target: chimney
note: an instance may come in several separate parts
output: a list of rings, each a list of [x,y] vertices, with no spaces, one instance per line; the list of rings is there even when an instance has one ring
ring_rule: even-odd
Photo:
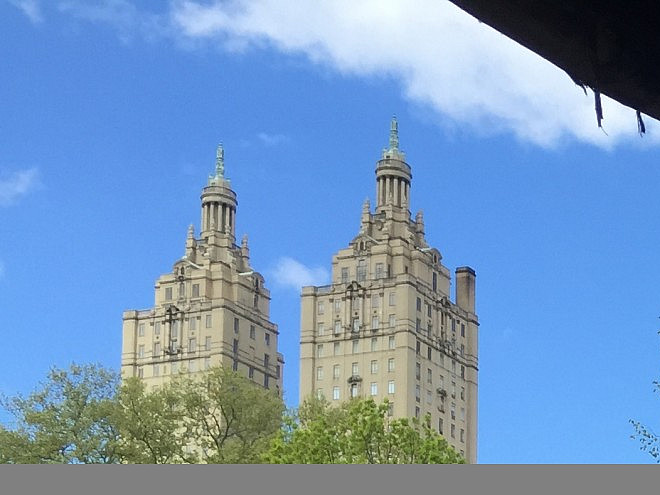
[[[462,267],[458,267],[455,272],[456,280],[456,304],[461,308],[471,313],[475,314],[475,295],[476,275],[474,270],[469,267],[466,266]]]

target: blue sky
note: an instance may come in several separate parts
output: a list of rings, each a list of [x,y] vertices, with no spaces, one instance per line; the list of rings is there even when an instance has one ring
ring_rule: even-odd
[[[0,361],[0,392],[29,392],[52,365],[66,366],[71,362],[99,362],[118,369],[121,346],[121,314],[124,309],[149,307],[153,302],[153,282],[183,254],[187,225],[199,222],[199,193],[213,167],[216,144],[224,143],[227,172],[238,195],[237,234],[249,233],[252,261],[272,290],[272,320],[280,326],[287,402],[297,404],[300,284],[326,282],[332,255],[357,233],[362,202],[375,193],[374,166],[387,139],[390,116],[398,116],[401,144],[413,169],[412,210],[424,209],[428,242],[439,248],[449,269],[468,264],[477,271],[477,310],[480,318],[479,461],[494,463],[650,462],[631,436],[630,417],[660,427],[652,381],[660,376],[658,365],[660,171],[656,160],[660,134],[657,122],[647,119],[648,135],[638,137],[634,111],[604,99],[604,134],[596,125],[591,94],[586,97],[564,73],[444,2],[302,2],[265,0],[141,2],[122,0],[0,0],[0,303],[0,333],[6,351]]]

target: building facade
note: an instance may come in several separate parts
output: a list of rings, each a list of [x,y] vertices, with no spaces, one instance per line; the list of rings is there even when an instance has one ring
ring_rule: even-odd
[[[475,271],[467,266],[455,270],[455,301],[450,300],[450,271],[442,264],[439,250],[427,245],[422,211],[412,220],[409,209],[410,199],[411,169],[399,147],[397,121],[392,119],[389,144],[376,165],[376,205],[373,213],[368,200],[363,204],[359,234],[332,258],[332,285],[317,287],[304,287],[302,291],[301,330],[300,399],[313,394],[323,396],[333,404],[357,396],[370,397],[379,402],[389,398],[391,417],[422,417],[430,412],[432,425],[471,463],[476,462],[477,422],[478,321],[475,311]]]
[[[195,238],[193,226],[189,227],[185,247],[185,255],[174,263],[172,271],[163,275],[156,281],[154,308],[125,311],[123,315],[122,377],[138,376],[150,386],[159,385],[176,373],[197,373],[217,365],[240,372],[262,386],[282,394],[283,358],[278,351],[278,328],[269,319],[270,294],[264,284],[264,278],[250,266],[247,236],[242,239],[241,247],[235,244],[237,197],[224,173],[224,152],[221,146],[217,150],[215,175],[210,176],[201,194],[201,230],[199,238]]]

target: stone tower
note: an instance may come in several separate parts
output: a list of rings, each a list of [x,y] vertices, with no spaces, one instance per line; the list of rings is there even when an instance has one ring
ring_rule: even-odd
[[[397,120],[392,119],[389,142],[376,166],[376,205],[373,213],[368,199],[363,203],[359,234],[332,258],[332,285],[302,289],[300,388],[301,400],[312,394],[322,395],[332,403],[358,396],[371,397],[380,403],[386,397],[390,402],[390,415],[394,417],[423,417],[430,412],[432,425],[471,463],[476,462],[477,428],[477,361],[478,321],[475,312],[475,271],[468,267],[457,268],[455,300],[450,300],[450,271],[443,265],[440,250],[427,245],[422,211],[418,212],[413,220],[409,211],[412,174],[399,145]]]
[[[237,198],[224,171],[224,150],[220,145],[217,150],[215,173],[210,176],[201,194],[201,230],[199,238],[195,238],[193,225],[188,228],[184,256],[175,262],[171,272],[163,275],[156,281],[154,308],[124,311],[123,318],[122,377],[139,376],[150,386],[159,385],[176,373],[197,373],[217,364],[238,371],[266,388],[282,393],[283,357],[278,351],[278,327],[269,320],[270,294],[264,284],[264,278],[250,266],[247,236],[243,237],[240,247],[235,242]]]

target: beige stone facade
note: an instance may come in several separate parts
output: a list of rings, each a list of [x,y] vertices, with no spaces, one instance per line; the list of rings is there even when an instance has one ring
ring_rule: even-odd
[[[243,238],[241,246],[235,245],[235,232],[237,199],[228,179],[224,178],[224,152],[219,146],[216,161],[216,172],[209,179],[201,194],[202,212],[200,237],[196,238],[191,224],[185,244],[185,255],[174,263],[172,271],[163,275],[156,281],[154,308],[124,311],[123,318],[122,377],[139,376],[150,386],[160,385],[175,373],[199,373],[212,366],[220,365],[239,371],[261,385],[282,394],[283,358],[278,351],[278,328],[269,319],[270,294],[264,284],[264,278],[250,266],[247,237]]]
[[[377,199],[374,213],[367,199],[363,206],[359,234],[332,258],[332,285],[302,289],[301,332],[300,399],[316,393],[335,403],[353,396],[373,397],[378,403],[387,397],[391,404],[390,414],[394,417],[421,417],[430,412],[432,424],[471,464],[477,460],[477,419],[478,321],[475,312],[475,272],[469,267],[456,268],[456,298],[450,301],[450,271],[442,264],[440,251],[427,245],[422,212],[411,219],[409,208],[412,171],[398,147],[398,125],[393,119],[390,134],[390,146],[384,150],[376,168]]]

